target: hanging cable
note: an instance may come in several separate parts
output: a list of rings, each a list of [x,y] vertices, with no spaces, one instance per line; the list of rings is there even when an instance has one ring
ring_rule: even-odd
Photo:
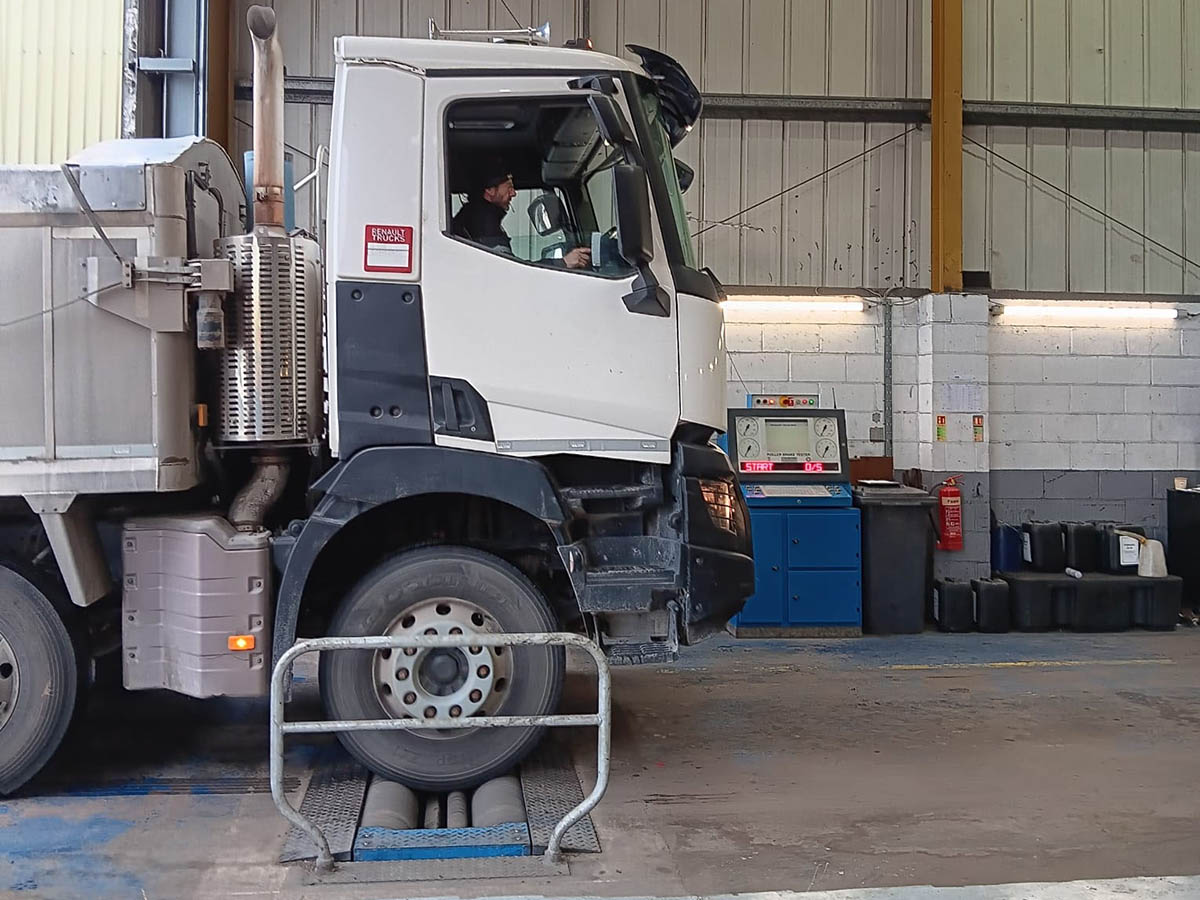
[[[525,27],[513,12],[506,1],[507,0],[500,0],[503,6],[510,16],[519,27]]]
[[[724,225],[748,212],[783,196],[787,193],[825,176],[842,167],[860,159],[881,148],[898,140],[919,129],[920,126],[911,126],[903,131],[868,148],[805,179],[730,215],[723,219],[709,224],[697,231],[693,238],[697,238],[705,232],[719,225]]]
[[[292,144],[285,141],[284,144],[286,149],[290,150],[306,158],[315,162],[317,157],[307,152]],[[234,121],[247,127],[252,129],[253,125],[240,117],[234,116]]]
[[[61,304],[7,321],[0,321],[0,328],[5,328],[41,317],[59,312],[78,303],[88,300],[92,297],[111,289],[123,286],[123,282],[114,282],[96,288]]]
[[[734,352],[727,350],[727,358],[733,368],[735,374],[741,385],[748,395],[752,393],[749,389],[745,381],[742,377],[737,367]]]
[[[1059,192],[1072,201],[1125,229],[1134,235],[1178,258],[1186,264],[1200,268],[1200,263],[1154,239],[1136,228],[1120,220],[1103,210],[1026,168],[971,137],[964,134],[963,140],[972,144],[1037,181]]]

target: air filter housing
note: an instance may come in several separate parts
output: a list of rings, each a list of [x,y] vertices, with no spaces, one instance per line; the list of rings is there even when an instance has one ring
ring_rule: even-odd
[[[313,443],[320,436],[322,424],[321,363],[321,280],[318,245],[310,239],[288,236],[280,227],[260,226],[248,234],[227,237],[218,241],[218,252],[233,262],[235,291],[229,309],[227,348],[221,352],[217,424],[221,443],[261,444]]]

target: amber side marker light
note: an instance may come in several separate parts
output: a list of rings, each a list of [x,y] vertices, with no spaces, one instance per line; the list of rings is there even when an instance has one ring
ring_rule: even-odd
[[[228,650],[233,651],[249,651],[255,649],[255,636],[247,634],[245,635],[232,635],[228,636],[227,643]]]

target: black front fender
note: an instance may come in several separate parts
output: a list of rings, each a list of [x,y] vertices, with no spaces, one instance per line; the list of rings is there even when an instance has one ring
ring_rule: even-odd
[[[331,539],[356,517],[383,504],[424,494],[451,493],[489,498],[519,508],[545,523],[561,546],[569,542],[566,535],[567,514],[548,469],[536,460],[434,446],[390,446],[365,449],[327,472],[313,488],[321,496],[310,516],[277,542],[283,572],[276,600],[273,645],[273,660],[294,644],[301,601],[315,561]]]

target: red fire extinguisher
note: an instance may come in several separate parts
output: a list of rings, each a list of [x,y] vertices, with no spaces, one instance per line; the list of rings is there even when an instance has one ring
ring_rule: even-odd
[[[937,499],[939,534],[936,546],[938,550],[955,551],[963,551],[962,500],[961,490],[956,483],[956,475],[947,479],[936,487],[934,492]]]

